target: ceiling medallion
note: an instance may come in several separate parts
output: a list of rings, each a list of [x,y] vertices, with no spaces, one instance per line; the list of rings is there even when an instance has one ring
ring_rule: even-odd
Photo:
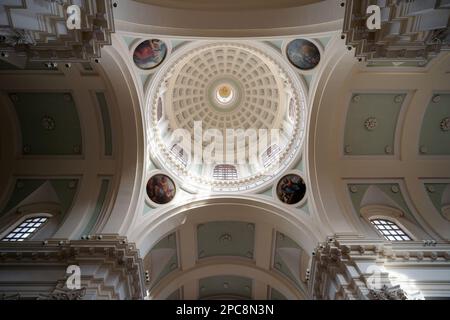
[[[56,125],[55,121],[52,117],[48,116],[44,116],[41,120],[41,126],[42,126],[44,130],[48,131],[52,131],[55,129]]]
[[[219,237],[219,241],[224,244],[226,244],[232,242],[232,236],[229,234],[224,234]]]
[[[391,188],[391,191],[394,193],[398,193],[400,190],[398,186],[397,185],[393,185]]]
[[[449,132],[450,130],[450,117],[446,117],[448,118],[445,118],[441,121],[440,126],[441,130],[444,132]]]
[[[371,117],[367,119],[366,120],[364,124],[365,128],[369,131],[373,131],[374,130],[378,127],[378,121],[375,117]]]
[[[404,98],[403,97],[402,95],[397,95],[394,99],[395,103],[402,103]]]
[[[441,99],[440,95],[435,95],[432,100],[433,103],[439,103]]]

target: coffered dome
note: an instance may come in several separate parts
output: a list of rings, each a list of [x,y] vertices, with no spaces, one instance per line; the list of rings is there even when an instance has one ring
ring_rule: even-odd
[[[174,54],[171,59],[157,74],[156,84],[151,90],[149,105],[149,120],[153,122],[149,140],[153,151],[152,155],[165,167],[192,186],[211,188],[214,191],[232,191],[253,189],[274,177],[295,158],[302,143],[306,109],[304,93],[299,81],[289,68],[273,58],[277,53],[268,47],[238,42],[202,42],[201,44]],[[207,132],[221,135],[224,142],[211,153],[215,156],[219,154],[223,160],[214,159],[213,163],[205,163],[204,153],[199,154],[203,163],[193,163],[197,156],[194,152],[196,142]],[[259,146],[268,139],[267,146],[263,149],[259,148],[256,157],[251,156],[252,147],[249,136],[256,132],[255,141]],[[182,129],[189,133],[189,142],[171,139],[176,129]],[[220,174],[217,168],[223,164],[227,171],[233,170],[233,174]],[[212,140],[202,139],[201,144],[204,150],[211,144]],[[234,130],[236,140],[228,135],[230,130]],[[245,163],[236,163],[239,158],[245,159]],[[273,157],[279,157],[279,161],[268,161]],[[275,139],[274,132],[279,132],[279,138]],[[230,149],[233,154],[230,162]],[[241,131],[243,136],[236,135]]]

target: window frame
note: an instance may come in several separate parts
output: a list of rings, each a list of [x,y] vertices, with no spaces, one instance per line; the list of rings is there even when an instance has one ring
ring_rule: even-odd
[[[40,232],[44,230],[45,227],[51,225],[51,221],[54,217],[52,214],[44,212],[35,212],[37,213],[28,214],[21,216],[17,219],[5,229],[0,232],[0,243],[20,243],[28,241],[32,241]],[[47,220],[42,224],[27,238],[22,241],[4,241],[8,235],[15,231],[17,228],[28,220],[37,218],[46,218]]]
[[[385,217],[373,217],[369,219],[369,221],[373,227],[381,237],[388,241],[395,242],[405,242],[414,241],[413,236],[412,238],[405,228],[394,221]],[[386,228],[385,230],[392,230],[388,232],[394,232],[397,234],[390,234],[388,235],[383,233],[383,230],[379,226],[387,227]],[[396,238],[394,240],[388,238],[390,237]],[[401,240],[397,239],[397,237],[401,237]],[[403,237],[407,237],[409,239],[403,239]],[[375,223],[376,221],[381,223]]]
[[[235,180],[239,179],[239,176],[237,168],[235,165],[227,164],[218,164],[214,166],[213,169],[212,175],[213,179],[220,181],[228,181]],[[225,173],[223,172],[221,172],[220,177],[216,177],[216,171],[218,167],[225,168],[225,167],[228,168]],[[232,172],[230,171],[233,171],[232,177],[227,173]],[[230,168],[233,168],[233,170],[227,170]]]

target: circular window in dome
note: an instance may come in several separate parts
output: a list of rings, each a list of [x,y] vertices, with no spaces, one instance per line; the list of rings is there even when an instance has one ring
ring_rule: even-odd
[[[280,201],[289,205],[293,205],[297,204],[303,200],[305,196],[306,192],[306,186],[304,180],[299,175],[295,174],[290,174],[283,177],[279,182],[277,186],[276,191],[278,197]]]
[[[147,70],[155,68],[161,64],[164,60],[167,54],[167,48],[166,44],[162,41],[158,39],[152,39],[144,41],[138,45],[133,54],[133,59],[137,67],[141,69]]]
[[[173,200],[176,194],[176,187],[174,182],[171,178],[166,175],[162,174],[156,174],[150,178],[147,184],[146,188],[147,194],[150,200],[157,204],[166,204]]]
[[[225,104],[230,103],[228,102],[232,101],[234,95],[234,91],[230,86],[225,84],[225,85],[220,86],[216,91],[216,97],[220,103]]]
[[[291,63],[296,67],[302,70],[310,70],[315,68],[319,64],[321,57],[320,52],[318,48],[315,44],[310,41],[303,39],[297,39],[290,42],[287,47],[286,52],[288,58]]]

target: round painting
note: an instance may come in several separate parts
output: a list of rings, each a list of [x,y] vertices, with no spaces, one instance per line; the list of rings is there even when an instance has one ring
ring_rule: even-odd
[[[162,174],[153,175],[149,180],[147,184],[146,190],[149,197],[152,202],[159,204],[166,204],[173,200],[176,193],[176,189],[175,184],[171,178],[166,175]]]
[[[309,41],[304,39],[296,39],[289,43],[286,50],[289,61],[295,66],[300,69],[305,70],[310,70],[314,68],[319,64],[321,57],[320,52],[316,45]]]
[[[278,198],[283,202],[290,205],[296,204],[303,200],[305,196],[306,190],[306,186],[304,181],[299,175],[295,174],[290,174],[283,177],[279,182],[276,190]]]
[[[138,45],[134,52],[133,57],[135,63],[139,68],[147,70],[152,69],[156,67],[162,63],[165,58],[167,54],[167,48],[166,44],[162,41],[157,39],[150,39],[152,40],[147,40]]]

